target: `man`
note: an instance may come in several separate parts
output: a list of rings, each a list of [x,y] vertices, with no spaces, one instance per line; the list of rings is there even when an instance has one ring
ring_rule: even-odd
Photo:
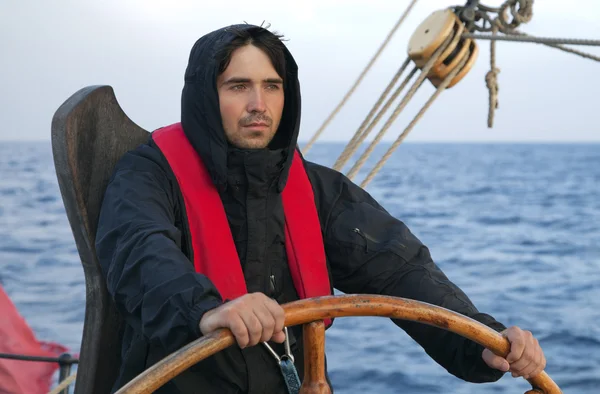
[[[256,26],[238,25],[214,31],[198,40],[191,51],[182,96],[181,122],[155,131],[149,142],[126,154],[117,165],[104,198],[97,234],[97,253],[105,275],[109,291],[126,323],[122,340],[122,366],[115,390],[167,355],[195,339],[224,326],[230,328],[239,343],[194,366],[160,389],[166,393],[272,393],[287,392],[278,364],[266,346],[253,346],[266,341],[281,356],[284,352],[283,312],[280,304],[307,297],[330,294],[334,287],[346,293],[382,294],[415,299],[449,308],[503,332],[506,327],[475,308],[467,296],[436,267],[427,249],[401,221],[391,216],[367,193],[337,171],[303,160],[296,148],[300,122],[300,94],[297,65],[278,35]],[[504,332],[513,345],[506,361],[479,345],[447,331],[411,322],[393,321],[421,345],[430,356],[453,375],[470,382],[496,382],[509,367],[514,376],[535,376],[546,366],[542,350],[530,333],[513,326]],[[303,348],[301,327],[292,327],[288,333],[299,377],[303,378]]]

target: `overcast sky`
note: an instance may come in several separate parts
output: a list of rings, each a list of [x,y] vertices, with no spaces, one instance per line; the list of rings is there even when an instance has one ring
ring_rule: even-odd
[[[303,99],[303,118],[300,139],[304,141],[311,136],[349,88],[408,4],[409,0],[306,0],[298,1],[262,0],[248,1],[150,0],[66,1],[0,0],[0,136],[0,140],[49,140],[51,119],[55,110],[73,93],[86,85],[107,84],[112,86],[123,109],[139,125],[149,130],[178,121],[183,74],[191,47],[200,36],[219,27],[244,21],[256,24],[266,21],[288,38],[287,44],[299,64]],[[488,95],[484,77],[489,68],[489,41],[479,41],[480,55],[474,68],[458,85],[443,93],[406,141],[600,141],[599,110],[600,64],[538,44],[498,42],[497,46],[500,92],[495,128],[489,130],[486,126]],[[466,1],[420,0],[351,100],[323,134],[322,140],[348,140],[406,56],[408,39],[417,25],[434,10]],[[596,0],[539,0],[534,3],[534,19],[521,29],[529,34],[600,39],[600,3]],[[430,84],[425,84],[388,133],[386,139],[395,139],[434,90]],[[600,55],[599,47],[580,48]],[[487,0],[483,4],[500,5],[501,0]]]

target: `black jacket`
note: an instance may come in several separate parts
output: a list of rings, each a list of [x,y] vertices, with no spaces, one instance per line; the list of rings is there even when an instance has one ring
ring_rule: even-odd
[[[145,144],[126,154],[118,164],[107,188],[100,215],[96,243],[97,253],[111,294],[126,323],[122,340],[122,364],[117,389],[160,359],[200,336],[199,321],[205,312],[223,302],[217,290],[205,276],[195,273],[184,204],[177,182],[166,160],[151,139]],[[279,130],[268,149],[250,151],[233,148],[227,144],[221,124],[215,80],[216,76],[215,51],[234,37],[232,29],[257,28],[247,24],[215,31],[198,40],[191,52],[183,89],[181,121],[186,135],[207,166],[223,201],[249,291],[261,291],[282,303],[298,299],[287,265],[281,192],[285,186],[299,131],[300,117],[300,93],[296,63],[286,49],[285,106]],[[490,316],[479,312],[464,293],[445,276],[432,260],[428,248],[419,241],[400,220],[392,216],[365,191],[338,172],[311,162],[303,161],[315,194],[332,286],[345,293],[383,294],[420,300],[462,313],[499,331],[506,328]],[[283,393],[284,386],[277,364],[261,345],[242,350],[233,346],[196,365],[162,388],[161,393]],[[503,373],[487,367],[481,357],[482,347],[455,334],[422,324],[393,321],[422,346],[433,359],[455,376],[471,382],[496,381]],[[303,378],[303,351],[301,327],[291,330],[299,376]],[[281,345],[275,345],[276,350],[282,354]]]

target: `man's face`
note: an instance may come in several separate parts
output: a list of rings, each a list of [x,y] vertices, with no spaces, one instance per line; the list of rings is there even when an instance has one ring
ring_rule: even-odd
[[[217,84],[222,122],[226,136],[230,143],[238,148],[249,149],[266,148],[277,131],[280,122],[284,105],[284,96],[283,83],[273,66],[268,56],[260,49],[252,45],[246,45],[233,51],[229,65],[217,79]]]

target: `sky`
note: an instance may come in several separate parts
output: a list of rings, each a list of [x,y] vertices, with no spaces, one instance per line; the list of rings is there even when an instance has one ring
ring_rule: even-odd
[[[198,38],[215,29],[235,23],[270,23],[271,29],[285,34],[286,42],[299,65],[303,108],[300,141],[308,140],[345,94],[407,6],[410,0],[304,0],[300,1],[262,0],[249,1],[145,0],[69,1],[0,0],[0,129],[0,140],[49,140],[51,119],[57,108],[71,95],[84,86],[103,84],[113,86],[120,105],[133,121],[148,130],[179,121],[181,87],[190,49]],[[489,67],[489,41],[479,41],[479,55],[475,66],[459,84],[442,93],[405,141],[450,142],[600,142],[598,119],[599,63],[538,44],[497,42],[497,65],[499,69],[499,107],[496,112],[494,129],[487,128],[488,94],[484,79]],[[433,11],[466,1],[420,0],[350,100],[321,136],[320,141],[348,141],[407,55],[408,40],[416,27]],[[600,39],[600,2],[593,0],[570,2],[555,0],[539,0],[534,3],[533,20],[520,29],[532,35]],[[385,140],[395,140],[435,89],[425,83],[388,132]],[[579,47],[584,50],[600,55],[600,47]],[[498,6],[501,0],[482,0],[483,4]]]

